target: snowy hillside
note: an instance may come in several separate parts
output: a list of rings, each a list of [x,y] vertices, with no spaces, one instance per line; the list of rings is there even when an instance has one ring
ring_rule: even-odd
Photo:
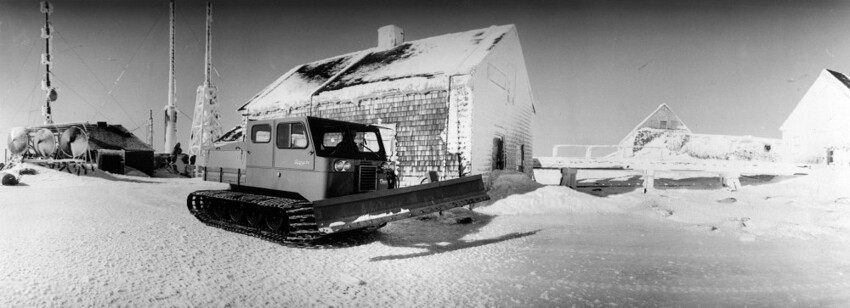
[[[223,189],[227,186],[190,179],[140,178],[102,174],[81,177],[33,166],[39,175],[23,175],[20,186],[0,186],[0,293],[0,306],[202,306],[264,307],[273,306],[383,306],[387,307],[500,306],[514,307],[623,305],[630,306],[746,306],[843,306],[850,303],[850,195],[850,170],[814,169],[810,175],[753,182],[735,193],[720,189],[660,189],[653,195],[626,188],[604,198],[562,187],[542,186],[518,174],[500,174],[489,184],[492,201],[470,210],[456,208],[445,216],[470,216],[474,222],[466,224],[434,216],[395,222],[374,233],[340,235],[323,241],[321,249],[291,248],[204,226],[188,213],[184,201],[189,192],[202,189]]]

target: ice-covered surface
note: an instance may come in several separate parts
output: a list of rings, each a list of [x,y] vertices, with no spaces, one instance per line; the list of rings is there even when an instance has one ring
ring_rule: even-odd
[[[278,108],[286,108],[310,102],[311,95],[330,79],[338,74],[344,69],[363,57],[363,52],[357,52],[301,65],[292,69],[249,100],[242,108],[246,108],[253,113],[258,113]]]
[[[261,117],[294,107],[299,107],[310,102],[312,95],[316,95],[321,102],[347,100],[377,93],[421,91],[439,87],[445,89],[447,85],[447,76],[459,74],[469,74],[472,68],[479,64],[495,45],[510,31],[514,29],[514,25],[502,25],[456,33],[446,34],[402,43],[394,48],[384,50],[373,48],[310,63],[299,66],[289,71],[250,100],[239,109],[253,117]]]
[[[0,186],[0,306],[429,306],[666,306],[846,306],[850,299],[850,184],[849,170],[814,169],[806,176],[775,178],[743,186],[738,192],[715,189],[661,189],[653,195],[626,189],[600,197],[562,187],[542,187],[516,174],[501,174],[488,184],[495,202],[466,213],[475,219],[469,224],[449,224],[433,219],[411,219],[392,223],[375,233],[341,236],[325,240],[326,249],[290,248],[205,226],[189,214],[184,203],[189,191],[227,187],[194,179],[137,178],[99,173],[81,177],[37,167],[38,175],[24,175],[20,186]]]
[[[775,162],[781,149],[781,141],[777,139],[764,138],[749,136],[739,136],[699,134],[677,131],[644,128],[638,131],[634,145],[642,148],[634,148],[634,157],[667,160],[687,160],[704,159]]]

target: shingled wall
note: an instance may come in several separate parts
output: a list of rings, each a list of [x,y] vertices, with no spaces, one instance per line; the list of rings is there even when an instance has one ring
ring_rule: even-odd
[[[447,92],[443,90],[421,93],[411,93],[368,98],[353,102],[329,102],[313,103],[312,115],[309,108],[301,108],[292,110],[291,116],[311,116],[341,120],[366,124],[377,124],[379,119],[384,124],[396,123],[396,142],[397,156],[396,165],[402,186],[418,185],[428,175],[428,171],[436,171],[444,178],[456,178],[458,173],[457,155],[447,153],[445,141],[441,137],[446,129],[448,118]]]

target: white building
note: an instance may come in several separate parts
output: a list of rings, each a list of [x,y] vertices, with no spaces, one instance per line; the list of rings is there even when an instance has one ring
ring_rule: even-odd
[[[619,143],[621,153],[622,157],[630,157],[634,155],[634,151],[632,147],[643,145],[636,139],[642,129],[650,129],[672,131],[690,134],[690,130],[672,110],[668,105],[662,103],[651,113],[626,135]]]
[[[842,73],[824,69],[779,129],[782,131],[784,161],[798,163],[812,163],[841,165],[846,166],[850,165],[850,79]]]
[[[402,28],[387,25],[378,30],[378,46],[367,49],[296,66],[261,91],[238,110],[249,120],[307,115],[370,124],[378,124],[390,128],[382,133],[389,142],[385,146],[398,163],[402,185],[418,184],[431,171],[437,171],[443,180],[469,174],[482,174],[497,169],[520,170],[531,174],[533,97],[517,31],[514,25],[503,25],[405,42]]]

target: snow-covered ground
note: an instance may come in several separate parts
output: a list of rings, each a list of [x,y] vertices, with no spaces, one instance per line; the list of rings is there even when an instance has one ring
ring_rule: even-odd
[[[144,178],[108,175],[78,176],[33,166],[39,175],[23,175],[20,186],[0,186],[0,306],[292,306],[430,306],[657,306],[848,306],[850,300],[850,170],[816,169],[806,176],[750,179],[737,193],[706,185],[706,180],[693,180],[690,185],[672,185],[647,195],[634,186],[596,187],[591,183],[630,183],[634,176],[619,174],[586,174],[579,191],[533,183],[518,174],[501,174],[490,185],[494,201],[471,210],[454,210],[446,216],[473,216],[471,224],[457,224],[453,218],[411,219],[393,223],[375,233],[334,236],[323,249],[291,248],[208,227],[195,220],[185,208],[186,195],[193,190],[227,188],[219,184],[179,178]],[[670,175],[672,183],[687,183],[688,175]]]

